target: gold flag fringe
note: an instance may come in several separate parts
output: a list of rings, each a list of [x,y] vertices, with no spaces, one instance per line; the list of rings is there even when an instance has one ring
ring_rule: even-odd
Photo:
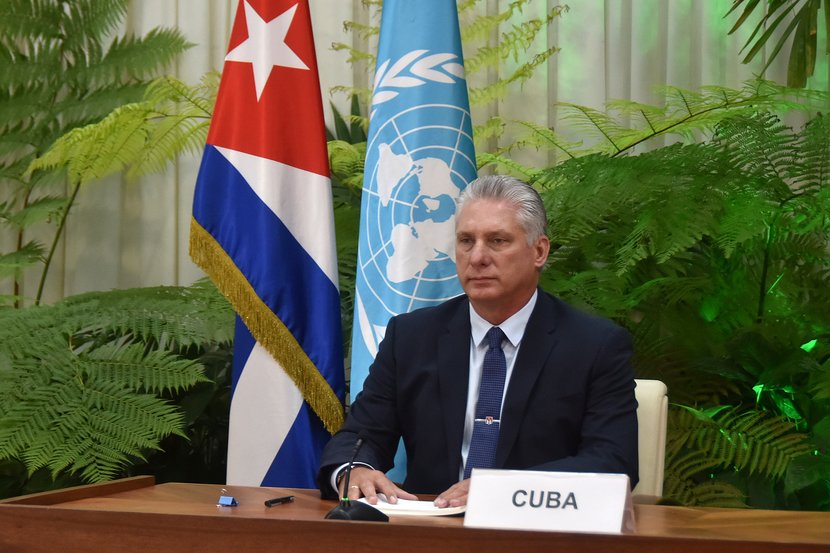
[[[319,416],[328,431],[333,435],[344,423],[343,406],[332,389],[290,331],[270,308],[262,301],[239,269],[220,245],[193,217],[190,232],[190,256],[209,276],[223,295],[225,295],[257,341],[275,358],[298,388],[315,413]]]

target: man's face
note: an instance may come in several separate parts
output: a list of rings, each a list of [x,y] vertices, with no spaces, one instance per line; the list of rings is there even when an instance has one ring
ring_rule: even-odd
[[[463,288],[477,312],[493,324],[498,324],[521,308],[529,299],[538,284],[539,272],[547,259],[549,244],[547,237],[541,236],[532,244],[528,244],[526,233],[517,220],[515,205],[502,200],[482,199],[468,202],[456,218],[456,260],[458,276]]]

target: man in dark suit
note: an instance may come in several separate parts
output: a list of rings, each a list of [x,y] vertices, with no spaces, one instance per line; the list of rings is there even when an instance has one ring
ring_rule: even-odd
[[[380,492],[394,503],[398,498],[415,499],[414,493],[440,494],[436,500],[438,507],[466,505],[470,467],[480,467],[629,474],[633,488],[638,478],[636,405],[629,333],[610,321],[581,312],[538,288],[539,275],[547,260],[550,246],[546,233],[546,215],[539,195],[531,186],[510,177],[495,176],[476,179],[461,195],[456,222],[456,260],[458,276],[466,294],[434,307],[392,317],[361,393],[355,399],[345,424],[324,449],[318,480],[323,497],[334,497],[358,437],[364,438],[346,493],[353,499],[364,496],[374,504]],[[407,452],[407,477],[401,488],[386,477],[401,437]],[[492,386],[492,371],[502,372],[492,396],[498,396],[494,412],[481,415],[485,386]]]

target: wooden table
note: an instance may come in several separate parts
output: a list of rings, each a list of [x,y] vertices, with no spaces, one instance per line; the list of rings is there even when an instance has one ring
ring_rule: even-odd
[[[237,507],[216,506],[223,487],[216,485],[169,483],[155,486],[152,477],[140,477],[16,498],[0,502],[0,552],[116,552],[120,553],[243,552],[278,551],[292,552],[361,551],[483,553],[562,552],[644,553],[659,552],[677,553],[802,552],[830,551],[830,513],[674,507],[635,504],[636,532],[624,535],[605,535],[551,532],[512,531],[464,528],[462,517],[393,517],[390,523],[333,521],[322,518],[336,503],[320,500],[316,490],[226,486],[227,493],[240,501]],[[264,500],[288,494],[296,496],[295,502],[265,508]]]

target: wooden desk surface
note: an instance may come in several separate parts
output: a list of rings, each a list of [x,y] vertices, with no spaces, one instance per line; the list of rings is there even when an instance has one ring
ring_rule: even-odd
[[[513,531],[464,528],[461,517],[393,517],[390,523],[330,521],[323,518],[336,502],[320,500],[317,490],[307,490],[226,486],[227,493],[240,501],[237,507],[216,506],[222,486],[169,483],[154,486],[149,476],[0,501],[0,552],[106,551],[156,553],[192,551],[213,552],[267,551],[274,549],[295,552],[317,552],[346,548],[355,551],[435,552],[516,553],[534,551],[637,553],[663,552],[678,553],[799,552],[830,551],[830,513],[721,509],[635,505],[636,532],[619,536],[570,533]],[[265,508],[265,499],[294,494],[295,502]]]

